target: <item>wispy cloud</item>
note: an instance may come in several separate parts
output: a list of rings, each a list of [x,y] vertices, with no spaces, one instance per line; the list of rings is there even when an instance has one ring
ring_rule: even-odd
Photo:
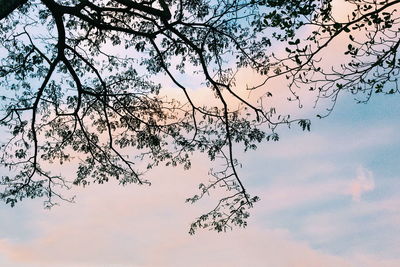
[[[362,129],[355,129],[350,126],[340,128],[333,128],[331,127],[323,132],[319,131],[302,134],[292,137],[287,137],[283,136],[282,142],[273,143],[269,143],[264,150],[269,152],[264,157],[280,159],[286,158],[307,157],[321,155],[325,157],[341,153],[358,152],[362,149],[371,148],[375,148],[384,145],[389,145],[393,143],[393,140],[396,140],[397,132],[397,125],[392,126],[383,126],[365,127]]]
[[[362,194],[371,191],[375,188],[375,184],[373,174],[372,172],[361,166],[360,165],[357,169],[357,174],[355,178],[351,182],[349,187],[349,191],[354,201],[360,201],[361,199]]]

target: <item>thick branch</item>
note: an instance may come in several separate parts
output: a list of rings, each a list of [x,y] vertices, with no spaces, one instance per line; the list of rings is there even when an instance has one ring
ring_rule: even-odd
[[[14,11],[15,9],[24,4],[28,1],[26,0],[0,0],[0,20],[1,20],[6,17]]]

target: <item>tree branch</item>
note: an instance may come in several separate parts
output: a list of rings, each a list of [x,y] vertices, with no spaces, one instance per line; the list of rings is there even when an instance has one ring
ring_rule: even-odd
[[[4,19],[6,17],[10,14],[16,9],[27,2],[27,0],[0,0],[0,20]]]

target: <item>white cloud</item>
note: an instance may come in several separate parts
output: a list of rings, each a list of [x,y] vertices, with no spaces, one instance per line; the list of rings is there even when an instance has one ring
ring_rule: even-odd
[[[363,194],[370,191],[374,190],[375,186],[374,177],[373,178],[373,173],[367,169],[361,166],[360,165],[357,169],[357,176],[351,182],[349,188],[349,192],[351,195],[354,201],[360,201]]]
[[[266,149],[262,149],[269,152],[263,156],[268,158],[279,159],[287,159],[299,157],[324,156],[335,154],[358,152],[364,149],[376,148],[385,145],[393,144],[393,140],[396,140],[398,130],[396,126],[392,125],[388,126],[382,125],[371,127],[355,128],[351,125],[338,128],[328,128],[324,131],[317,130],[310,133],[301,133],[294,136],[285,137],[285,132],[283,131],[282,137],[280,142],[262,144]],[[379,131],[375,130],[379,127]]]

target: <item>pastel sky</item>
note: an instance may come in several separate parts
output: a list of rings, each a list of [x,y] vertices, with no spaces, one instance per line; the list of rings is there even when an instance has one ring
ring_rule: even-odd
[[[112,183],[92,186],[85,189],[77,188],[76,204],[63,203],[49,211],[43,210],[41,200],[27,201],[14,208],[3,207],[0,211],[0,266],[223,266],[400,266],[400,187],[399,178],[400,168],[398,157],[400,149],[399,96],[376,96],[366,105],[356,105],[351,96],[343,96],[332,115],[323,120],[315,119],[310,134],[295,128],[289,130],[280,128],[281,141],[261,145],[257,151],[238,155],[244,165],[240,171],[251,192],[260,196],[261,200],[252,211],[248,228],[220,234],[201,230],[194,236],[187,235],[189,223],[206,208],[207,204],[189,205],[184,203],[185,198],[194,194],[199,180],[207,175],[208,167],[199,155],[190,171],[160,167],[149,174],[154,184],[150,187],[120,187]]]
[[[192,205],[185,203],[185,199],[197,193],[197,187],[201,180],[206,179],[210,165],[202,155],[195,155],[192,170],[159,167],[147,175],[153,186],[119,186],[112,182],[102,185],[93,185],[86,188],[74,188],[77,198],[74,204],[64,203],[49,210],[43,210],[42,200],[28,200],[11,209],[2,204],[0,211],[0,266],[11,267],[101,267],[204,266],[333,267],[400,267],[400,139],[400,95],[389,96],[375,95],[368,104],[356,104],[353,96],[343,94],[330,117],[321,120],[315,118],[316,111],[310,108],[314,98],[305,99],[306,107],[298,111],[295,103],[283,105],[282,110],[314,118],[311,132],[303,132],[297,127],[279,129],[281,141],[262,143],[256,151],[242,153],[237,149],[237,155],[243,166],[239,171],[250,192],[262,199],[252,208],[248,227],[222,233],[199,231],[193,237],[188,234],[189,226],[193,219],[212,206],[212,200]],[[194,94],[200,99],[207,99],[200,87]],[[281,101],[287,97],[282,94],[277,96]],[[197,80],[190,80],[187,84],[195,84]],[[241,81],[250,76],[243,75]]]

